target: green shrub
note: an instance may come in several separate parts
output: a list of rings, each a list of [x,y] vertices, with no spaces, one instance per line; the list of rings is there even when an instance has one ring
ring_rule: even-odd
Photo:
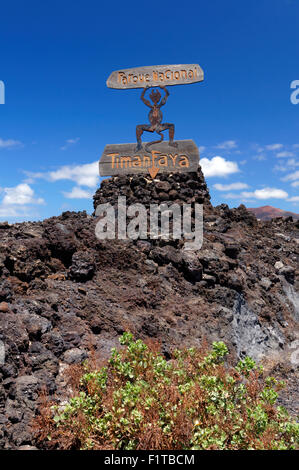
[[[166,361],[160,353],[140,340],[134,341],[132,333],[124,333],[120,340],[122,348],[112,350],[110,358],[106,365],[97,370],[86,362],[79,372],[78,393],[64,406],[45,404],[38,419],[39,439],[48,441],[51,448],[74,449],[122,449],[126,450],[141,449],[195,449],[272,449],[285,450],[298,448],[299,427],[288,415],[285,409],[275,406],[279,391],[284,385],[273,378],[263,378],[263,370],[248,356],[234,368],[230,368],[223,363],[229,351],[223,342],[214,342],[211,351],[199,351],[193,348],[176,351],[171,361]]]

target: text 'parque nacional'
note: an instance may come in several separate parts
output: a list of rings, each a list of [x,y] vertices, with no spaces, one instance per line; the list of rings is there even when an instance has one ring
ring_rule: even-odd
[[[181,64],[177,65],[171,65],[149,66],[126,69],[114,71],[109,77],[107,81],[107,86],[110,88],[122,89],[152,87],[164,85],[177,85],[194,83],[203,81],[204,77],[203,69],[197,64]]]

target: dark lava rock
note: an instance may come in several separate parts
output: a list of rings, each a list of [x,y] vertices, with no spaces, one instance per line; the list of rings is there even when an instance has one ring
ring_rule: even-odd
[[[150,258],[158,264],[161,265],[171,263],[175,266],[180,266],[182,263],[182,255],[179,250],[176,249],[170,245],[168,245],[161,247],[157,247],[152,250],[150,254]]]
[[[279,274],[283,275],[289,283],[294,284],[295,276],[295,268],[290,266],[285,266],[279,270]]]
[[[42,317],[38,315],[29,313],[24,313],[21,317],[21,319],[26,329],[30,339],[36,338],[40,338],[42,334],[46,333],[47,332],[51,329],[51,322],[45,318]]]
[[[69,269],[69,273],[68,275],[70,279],[80,282],[85,282],[88,280],[92,279],[93,275],[94,275],[95,269],[94,257],[92,253],[81,251],[75,253],[72,257],[72,263]]]
[[[82,363],[88,356],[86,352],[86,351],[83,350],[78,348],[74,348],[65,352],[63,358],[64,362],[65,362],[68,364]]]
[[[117,204],[118,196],[126,196],[128,204],[143,203],[148,211],[151,203],[160,204],[168,200],[179,205],[203,203],[204,224],[203,245],[199,251],[184,250],[184,240],[166,240],[162,238],[141,240],[99,240],[94,236],[97,218],[82,212],[67,212],[43,221],[18,224],[0,223],[0,342],[0,449],[36,448],[32,423],[39,410],[40,390],[45,390],[49,397],[64,401],[68,397],[64,371],[70,365],[83,362],[91,352],[101,362],[110,355],[111,348],[118,346],[118,337],[124,331],[132,331],[137,339],[155,338],[161,345],[164,356],[169,359],[174,348],[198,346],[205,340],[212,341],[223,340],[229,347],[231,362],[247,355],[270,364],[277,377],[285,378],[287,385],[281,403],[296,414],[299,399],[297,371],[295,361],[298,354],[298,277],[296,271],[298,264],[298,222],[286,219],[261,222],[242,205],[232,210],[225,204],[215,207],[211,205],[207,186],[200,168],[195,173],[158,175],[154,181],[147,175],[130,175],[103,180],[94,197],[94,207],[106,203]]]
[[[230,258],[235,259],[238,257],[238,254],[240,250],[240,248],[238,244],[236,244],[230,243],[232,244],[227,244],[225,247],[225,254],[230,257]]]
[[[203,268],[201,264],[198,259],[196,252],[190,251],[186,251],[183,255],[184,266],[183,271],[184,269],[186,279],[193,283],[194,283],[198,282],[202,280],[203,270]]]

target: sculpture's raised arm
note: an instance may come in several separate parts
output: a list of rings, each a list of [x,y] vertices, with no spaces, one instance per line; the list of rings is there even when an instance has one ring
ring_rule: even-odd
[[[145,105],[151,108],[153,107],[149,100],[148,101],[145,97],[145,93],[148,88],[149,87],[145,87],[143,90],[143,91],[141,95],[141,99]]]
[[[166,104],[167,100],[169,96],[169,92],[165,86],[161,86],[160,88],[165,91],[165,95],[162,99],[160,103],[160,107]]]

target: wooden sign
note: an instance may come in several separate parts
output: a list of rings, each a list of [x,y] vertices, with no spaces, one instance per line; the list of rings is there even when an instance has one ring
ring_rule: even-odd
[[[204,72],[198,64],[181,64],[179,65],[171,65],[149,66],[119,70],[112,72],[106,83],[109,88],[122,89],[152,87],[166,86],[171,85],[181,85],[204,81]]]
[[[114,176],[119,175],[149,173],[152,178],[155,178],[158,172],[164,173],[185,172],[196,172],[199,164],[199,151],[193,140],[175,141],[176,147],[170,146],[168,142],[163,142],[149,150],[142,149],[136,152],[136,143],[122,144],[110,144],[106,146],[99,162],[99,168],[100,176]]]

